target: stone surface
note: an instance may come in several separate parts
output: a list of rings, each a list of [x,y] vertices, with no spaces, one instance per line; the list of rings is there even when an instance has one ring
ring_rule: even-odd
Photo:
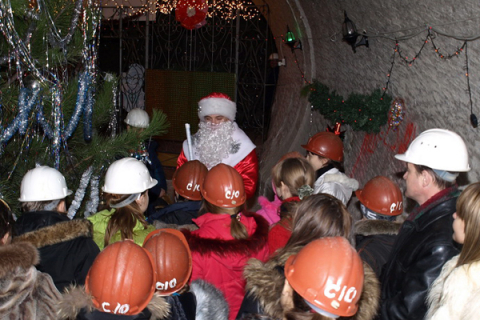
[[[317,0],[266,0],[270,8],[270,27],[276,39],[279,53],[286,58],[287,66],[281,68],[268,139],[263,147],[259,193],[268,195],[270,187],[270,169],[284,153],[295,150],[303,152],[300,146],[314,133],[324,130],[329,123],[317,112],[312,113],[307,99],[299,95],[304,83],[300,69],[308,81],[316,78],[346,98],[352,93],[369,94],[374,90],[385,86],[395,47],[395,39],[399,39],[402,54],[410,59],[420,50],[427,35],[428,26],[433,28],[434,42],[445,55],[454,53],[464,42],[455,38],[474,38],[479,36],[480,10],[478,2],[471,0],[433,0],[415,1],[407,0],[363,1],[339,0],[335,1]],[[420,55],[410,67],[396,54],[388,94],[405,99],[408,114],[396,132],[385,126],[378,135],[353,132],[348,126],[345,141],[345,168],[347,174],[359,180],[361,186],[376,175],[385,175],[396,180],[404,188],[400,173],[404,168],[404,164],[394,159],[396,153],[404,151],[410,141],[423,130],[437,127],[455,131],[465,139],[470,153],[472,171],[460,178],[461,184],[477,181],[480,173],[479,128],[475,129],[469,124],[470,107],[465,70],[465,50],[451,59],[441,59],[434,51],[432,43],[428,42]],[[468,43],[468,51],[473,110],[480,118],[480,105],[478,100],[480,84],[480,38]],[[350,46],[342,41],[341,29],[344,9],[361,33],[364,29],[369,36],[370,48],[359,47],[354,55]],[[288,47],[281,43],[281,36],[285,34],[287,23],[302,42],[303,50],[296,50],[294,56]]]

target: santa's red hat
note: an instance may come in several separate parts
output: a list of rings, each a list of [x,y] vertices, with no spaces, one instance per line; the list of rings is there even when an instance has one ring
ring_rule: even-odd
[[[235,119],[236,111],[236,103],[232,101],[228,95],[222,93],[218,93],[214,92],[203,98],[198,102],[198,116],[201,121],[203,121],[205,116],[214,115],[220,115],[225,117],[232,121],[236,120]]]

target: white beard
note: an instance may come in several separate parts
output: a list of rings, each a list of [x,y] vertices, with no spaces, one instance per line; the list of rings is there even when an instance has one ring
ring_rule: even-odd
[[[199,128],[194,137],[195,151],[197,157],[209,170],[216,165],[220,163],[232,153],[232,149],[234,142],[232,135],[235,129],[234,125],[232,121],[227,121],[216,125],[209,122],[200,121]]]

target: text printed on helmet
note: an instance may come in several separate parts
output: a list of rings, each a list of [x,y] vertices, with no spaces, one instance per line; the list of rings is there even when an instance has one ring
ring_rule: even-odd
[[[397,210],[401,210],[403,205],[403,203],[404,202],[400,201],[396,203],[392,203],[390,207],[390,213],[391,213]]]
[[[236,190],[232,190],[232,191],[229,190],[225,192],[225,197],[226,199],[230,199],[239,198],[240,194],[240,191]]]
[[[156,290],[161,291],[167,290],[173,288],[175,288],[177,284],[177,282],[176,278],[173,279],[169,281],[161,282],[156,282]]]
[[[186,189],[190,191],[193,191],[191,190],[195,191],[193,192],[198,191],[199,193],[200,189],[200,185],[198,184],[192,185],[194,184],[190,182],[190,183],[187,184]]]
[[[324,290],[324,294],[327,298],[331,299],[335,299],[339,301],[344,301],[348,303],[351,303],[355,297],[357,293],[357,291],[355,287],[353,287],[341,286],[341,282],[340,278],[335,284],[331,279],[328,279]],[[341,294],[337,297],[338,293],[340,293]]]
[[[107,308],[110,307],[110,303],[106,302],[103,302],[102,304],[102,308],[104,312],[108,313],[119,314],[126,314],[129,310],[129,305],[127,304],[121,305],[121,304],[117,302],[117,306],[116,307],[113,311]]]

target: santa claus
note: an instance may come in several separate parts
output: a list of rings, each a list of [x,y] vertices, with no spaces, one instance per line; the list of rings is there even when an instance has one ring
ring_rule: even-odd
[[[241,128],[240,129],[235,121],[236,110],[236,106],[235,102],[231,101],[230,97],[222,93],[213,93],[201,99],[198,103],[199,128],[196,134],[192,136],[192,157],[188,151],[188,142],[184,141],[182,151],[177,160],[177,168],[181,166],[186,162],[192,160],[198,160],[204,164],[209,170],[217,164],[222,163],[232,166],[240,173],[243,178],[245,190],[247,198],[251,198],[255,194],[258,176],[258,160],[255,149],[256,147]]]

